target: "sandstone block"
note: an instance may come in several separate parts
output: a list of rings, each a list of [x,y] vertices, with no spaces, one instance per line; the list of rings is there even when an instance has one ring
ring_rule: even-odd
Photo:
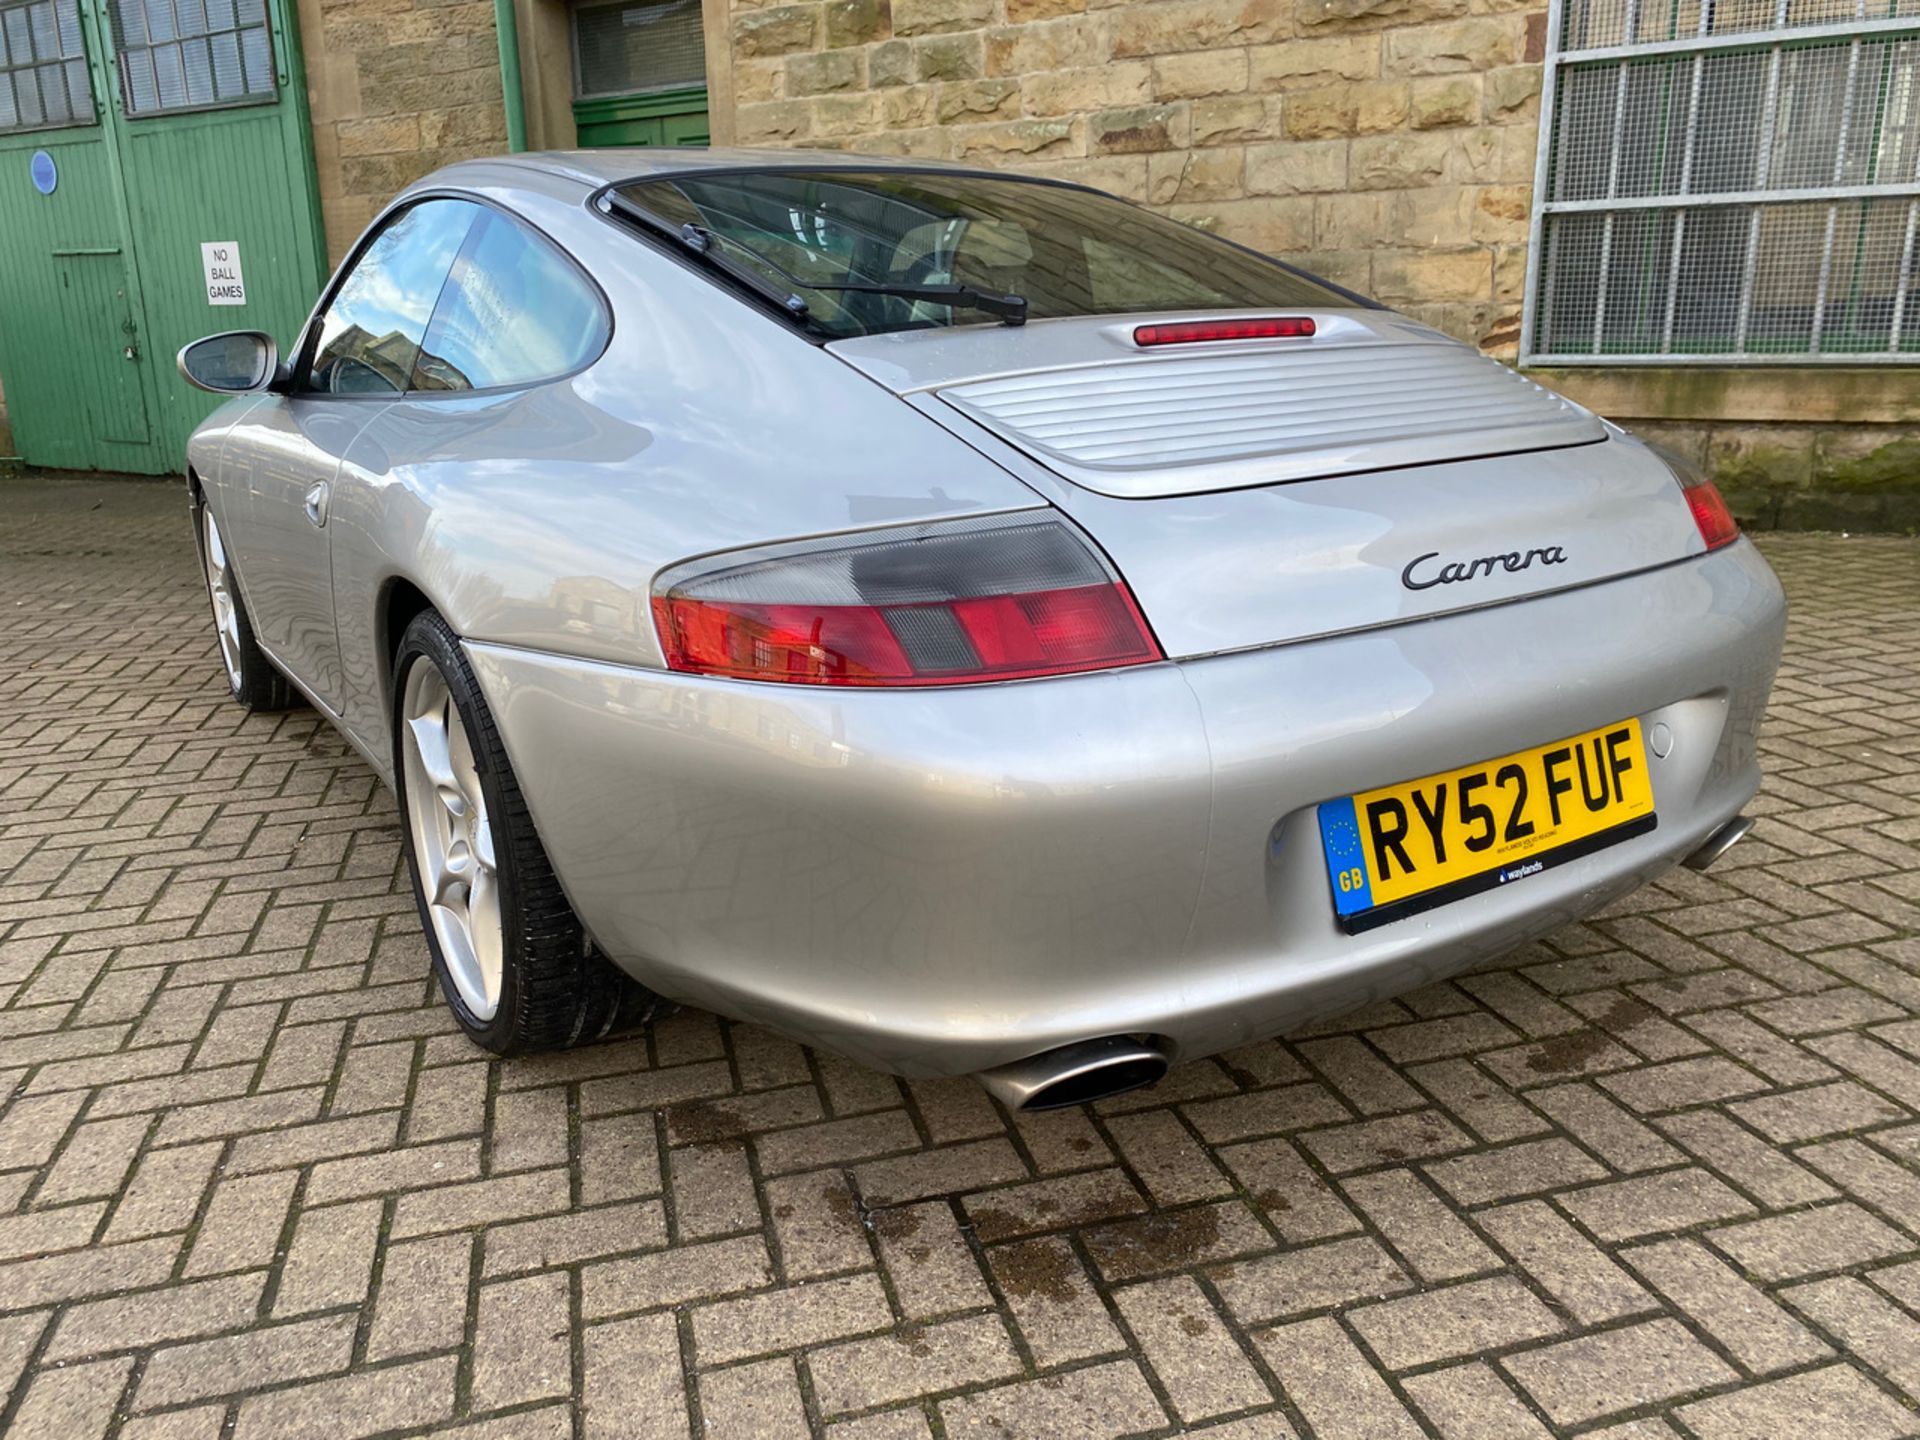
[[[899,0],[893,7],[892,28],[894,34],[904,36],[931,34],[980,28],[991,21],[993,8],[992,0]]]
[[[1192,143],[1196,146],[1218,146],[1270,139],[1278,134],[1280,117],[1278,103],[1251,96],[1233,96],[1195,100],[1191,107],[1191,125]]]
[[[813,5],[791,5],[739,14],[734,18],[733,33],[736,56],[747,57],[781,55],[814,48],[818,44],[820,7]]]
[[[1218,51],[1203,51],[1158,57],[1153,62],[1154,94],[1160,100],[1199,98],[1243,92],[1248,88],[1249,68],[1247,50],[1237,47]]]
[[[1401,129],[1407,124],[1409,105],[1407,85],[1399,82],[1370,82],[1286,95],[1282,108],[1283,129],[1289,138],[1303,140],[1389,132]]]
[[[825,8],[825,32],[827,46],[834,47],[862,45],[887,38],[891,27],[891,12],[888,0],[832,0]]]
[[[1322,88],[1344,82],[1369,80],[1378,77],[1380,41],[1373,35],[1355,35],[1295,39],[1272,45],[1253,47],[1249,52],[1249,87],[1258,91],[1290,91]]]
[[[1185,105],[1175,104],[1133,107],[1099,112],[1089,118],[1089,147],[1092,154],[1125,154],[1167,150],[1185,147],[1190,135],[1190,112]]]
[[[965,127],[958,132],[958,154],[969,158],[1063,156],[1081,153],[1084,148],[1084,136],[1076,120],[1058,119],[1026,119],[1000,123]]]
[[[1098,109],[1145,103],[1151,99],[1151,65],[1143,60],[1116,61],[1102,66],[1032,74],[1021,78],[1022,92],[1027,113],[1037,116],[1070,115]]]
[[[1290,20],[1281,0],[1160,0],[1156,3],[1128,5],[1115,17],[1112,54],[1121,58],[1216,49],[1229,45],[1266,43],[1290,33]]]
[[[907,84],[913,77],[915,61],[912,44],[904,40],[890,40],[870,48],[868,55],[869,84],[876,89]],[[739,82],[739,67],[736,61],[736,88]]]
[[[996,28],[987,32],[985,44],[985,74],[1000,76],[1081,68],[1097,64],[1104,58],[1099,23],[1083,15],[1050,21]]]
[[[1411,86],[1410,124],[1416,129],[1434,129],[1456,127],[1479,122],[1482,102],[1479,76],[1456,76],[1427,78],[1414,81]]]
[[[1524,42],[1524,22],[1517,17],[1476,17],[1445,24],[1417,25],[1390,30],[1384,41],[1384,67],[1390,74],[1427,75],[1479,72],[1519,61]]]
[[[1245,184],[1248,195],[1283,195],[1344,191],[1348,176],[1348,144],[1343,140],[1295,141],[1250,146],[1246,151]]]
[[[984,72],[985,48],[981,34],[976,32],[926,37],[912,42],[912,60],[914,77],[921,81],[963,80],[979,78]]]
[[[1489,299],[1491,292],[1492,261],[1487,248],[1474,246],[1449,249],[1383,250],[1374,255],[1373,284],[1375,297],[1385,301],[1436,301],[1451,302]]]
[[[937,104],[937,115],[941,123],[951,123],[960,119],[979,120],[994,118],[1012,118],[1017,114],[1020,88],[1017,81],[1002,78],[942,83]]]
[[[793,97],[853,90],[862,86],[862,53],[855,51],[830,50],[790,56],[786,63],[786,93]]]
[[[1352,142],[1349,159],[1351,184],[1355,189],[1366,190],[1409,188],[1437,183],[1447,175],[1450,155],[1454,148],[1450,136],[1443,134],[1396,134],[1360,137]]]
[[[1433,21],[1455,18],[1469,13],[1469,0],[1296,0],[1295,22],[1302,31],[1317,32],[1352,30],[1378,30],[1390,27],[1416,26]]]

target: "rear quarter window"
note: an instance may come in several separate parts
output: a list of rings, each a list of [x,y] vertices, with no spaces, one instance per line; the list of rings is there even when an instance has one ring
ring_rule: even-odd
[[[610,323],[602,297],[579,269],[550,242],[500,211],[483,210],[456,258],[421,345],[410,388],[430,393],[521,386],[569,374],[598,358],[610,337]]]

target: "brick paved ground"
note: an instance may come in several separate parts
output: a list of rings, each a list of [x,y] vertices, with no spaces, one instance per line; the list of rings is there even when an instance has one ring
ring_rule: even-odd
[[[1920,542],[1791,536],[1766,542],[1797,607],[1766,743],[1770,771],[1757,834],[1709,877],[1683,873],[1529,952],[1297,1037],[1185,1067],[1153,1093],[1012,1124],[967,1082],[907,1085],[696,1011],[678,1013],[645,1038],[538,1061],[494,1065],[455,1033],[430,990],[387,795],[311,713],[247,720],[224,699],[176,487],[28,482],[0,487],[0,1422],[14,1440],[389,1434],[451,1426],[472,1437],[715,1435],[1068,1436],[1191,1429],[1219,1437],[1821,1436],[1898,1436],[1920,1420]]]

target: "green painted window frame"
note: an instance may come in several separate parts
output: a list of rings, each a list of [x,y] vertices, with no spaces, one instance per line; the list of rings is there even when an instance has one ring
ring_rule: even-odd
[[[684,113],[690,109],[706,107],[709,93],[707,86],[689,86],[617,96],[604,96],[574,100],[573,112],[577,125],[607,124],[655,118]]]
[[[40,84],[43,72],[58,72],[70,107],[72,98],[68,67],[77,62],[86,76],[87,114],[64,119],[0,125],[0,134],[7,135],[90,127],[99,125],[99,107],[86,48],[83,19],[78,0],[51,0],[61,54],[43,59],[38,54],[38,42],[31,36],[31,10],[38,0],[7,0],[0,4],[0,27],[6,24],[5,16],[14,13],[28,15],[30,58],[22,62],[12,52],[11,42],[0,46],[7,58],[0,66],[0,83],[10,87],[18,117],[17,89],[13,76],[30,76],[40,92],[44,117],[44,89]],[[69,55],[61,28],[62,4],[71,9],[79,41],[78,49]]]

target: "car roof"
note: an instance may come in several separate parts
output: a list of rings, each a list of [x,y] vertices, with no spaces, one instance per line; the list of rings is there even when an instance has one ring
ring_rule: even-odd
[[[532,172],[548,180],[571,181],[586,188],[716,169],[819,168],[878,170],[941,170],[959,174],[993,174],[978,167],[935,161],[816,150],[759,148],[632,147],[521,153],[459,162],[441,169],[409,188],[513,184],[512,172],[522,172],[522,184],[533,180]]]

